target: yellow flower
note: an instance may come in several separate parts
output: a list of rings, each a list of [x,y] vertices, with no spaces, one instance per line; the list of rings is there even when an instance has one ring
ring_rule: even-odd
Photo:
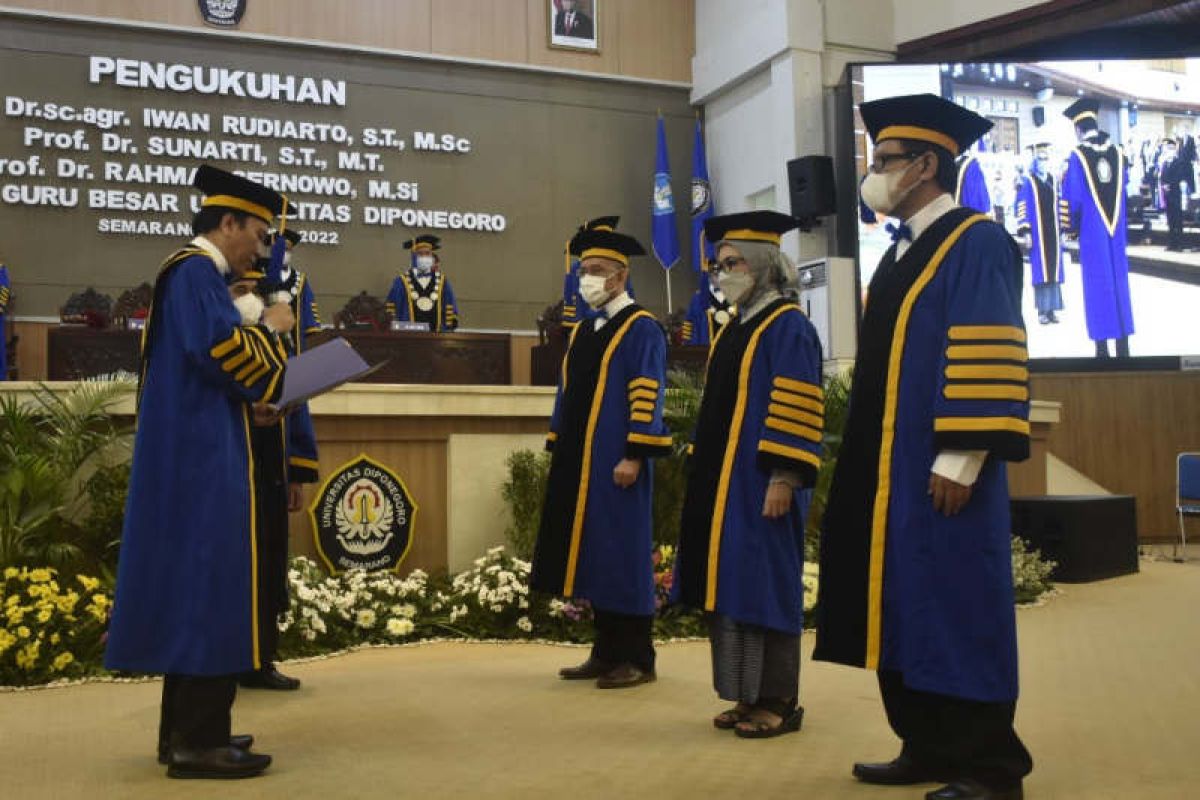
[[[16,656],[16,664],[19,669],[28,670],[36,664],[40,649],[39,643],[33,642],[20,649]]]
[[[71,591],[63,595],[60,595],[55,602],[57,607],[60,612],[67,613],[73,610],[79,599],[79,595],[75,591]]]
[[[53,633],[50,638],[51,645],[58,645],[61,640],[61,635],[58,633]]]
[[[7,651],[10,647],[18,641],[17,638],[4,629],[0,629],[0,655]]]
[[[44,568],[39,568],[30,571],[29,578],[32,582],[39,583],[49,582],[52,577],[52,573],[50,569]]]
[[[108,614],[104,608],[93,605],[87,606],[87,611],[99,622],[104,623]]]
[[[9,567],[4,570],[4,578],[7,580],[15,578],[19,575],[19,571],[13,567]]]
[[[9,625],[16,625],[22,622],[25,614],[27,610],[26,607],[14,605],[6,611],[7,620]]]
[[[29,628],[23,625],[17,628],[17,635],[21,638],[29,638],[30,634]]]
[[[81,575],[76,576],[76,578],[79,583],[83,586],[86,591],[90,592],[94,591],[99,587],[100,583],[99,579]]]
[[[52,607],[42,607],[40,610],[36,618],[38,622],[43,624],[49,621],[52,615]]]
[[[75,660],[73,654],[68,651],[64,651],[55,658],[52,663],[52,667],[53,671],[58,672],[62,671],[67,666]]]
[[[15,594],[10,596],[9,596],[5,602],[5,606],[9,607],[17,605],[20,601],[20,596]]]

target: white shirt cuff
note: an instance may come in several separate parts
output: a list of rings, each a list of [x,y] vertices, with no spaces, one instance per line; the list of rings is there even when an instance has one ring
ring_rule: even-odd
[[[945,450],[938,454],[932,467],[933,473],[964,486],[971,486],[976,481],[986,459],[987,451],[969,450],[971,451]]]

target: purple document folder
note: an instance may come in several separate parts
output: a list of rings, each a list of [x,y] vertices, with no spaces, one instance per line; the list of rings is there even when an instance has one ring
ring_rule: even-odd
[[[283,393],[274,405],[289,411],[311,398],[332,390],[345,383],[372,373],[387,361],[373,366],[368,365],[346,340],[339,337],[288,359],[284,379]]]

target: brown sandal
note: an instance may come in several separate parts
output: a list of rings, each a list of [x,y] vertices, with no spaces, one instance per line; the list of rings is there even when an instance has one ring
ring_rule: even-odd
[[[803,707],[797,707],[780,715],[776,712],[781,718],[777,724],[772,725],[765,720],[746,717],[735,725],[734,734],[739,737],[751,739],[770,738],[791,732],[796,732],[800,730],[804,712]]]
[[[723,730],[728,730],[733,729],[741,722],[745,720],[748,709],[744,709],[739,706],[736,706],[720,713],[712,720],[714,727]]]

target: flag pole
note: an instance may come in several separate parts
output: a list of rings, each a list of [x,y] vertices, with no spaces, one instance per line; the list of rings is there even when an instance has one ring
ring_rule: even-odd
[[[665,274],[666,288],[667,310],[669,316],[672,312],[672,298],[671,294],[670,269],[663,270]]]

